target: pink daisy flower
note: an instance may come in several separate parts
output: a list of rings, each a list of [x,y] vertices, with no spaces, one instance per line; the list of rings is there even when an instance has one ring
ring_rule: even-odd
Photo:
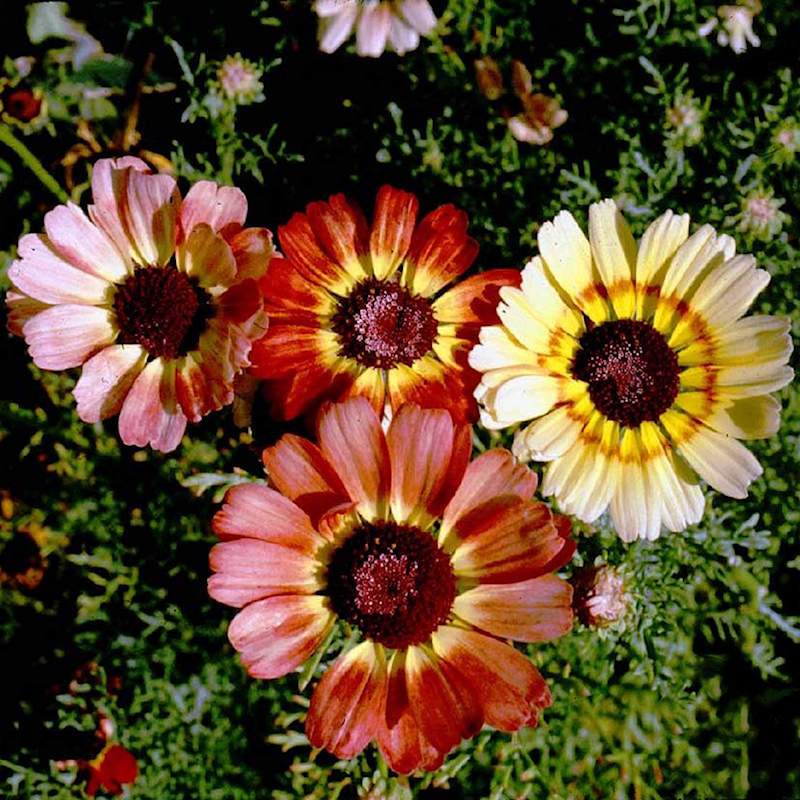
[[[288,433],[262,456],[275,489],[250,483],[232,488],[212,524],[221,541],[211,551],[210,595],[219,601],[242,609],[230,624],[229,637],[251,676],[268,679],[284,676],[302,664],[320,646],[338,618],[360,631],[362,641],[339,657],[321,678],[311,700],[305,728],[310,744],[350,759],[374,739],[390,767],[400,773],[440,767],[447,752],[488,724],[505,732],[536,724],[539,711],[552,703],[547,684],[532,663],[505,640],[532,642],[550,640],[571,630],[571,586],[551,573],[570,559],[575,548],[568,521],[532,498],[538,479],[504,449],[489,450],[470,463],[470,426],[455,424],[447,411],[403,405],[385,431],[367,398],[359,396],[329,406],[318,417],[318,445]]]
[[[56,207],[44,217],[45,234],[28,234],[19,241],[18,258],[8,270],[14,289],[8,293],[9,330],[24,337],[36,366],[50,370],[84,367],[74,390],[79,417],[91,423],[119,414],[119,430],[123,443],[168,451],[178,446],[188,421],[194,422],[233,401],[233,378],[247,365],[252,340],[263,335],[267,324],[256,282],[264,273],[272,253],[272,235],[264,228],[243,228],[248,202],[240,190],[206,181],[195,184],[183,200],[171,175],[153,174],[140,158],[98,160],[92,175],[93,201],[88,216],[73,203]]]

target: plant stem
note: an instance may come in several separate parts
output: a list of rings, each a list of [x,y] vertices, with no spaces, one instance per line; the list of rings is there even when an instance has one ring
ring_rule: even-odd
[[[7,125],[0,124],[0,141],[12,149],[19,157],[26,167],[38,178],[40,182],[62,202],[66,203],[69,199],[68,195],[44,167],[41,162],[27,147],[23,142],[18,139]]]

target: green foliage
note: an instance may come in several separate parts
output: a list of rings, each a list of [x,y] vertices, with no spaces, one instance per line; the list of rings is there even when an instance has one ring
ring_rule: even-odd
[[[239,433],[226,410],[192,427],[177,453],[165,456],[121,445],[114,421],[91,426],[78,421],[71,393],[77,373],[44,373],[29,365],[22,341],[8,335],[0,343],[6,375],[0,407],[0,487],[5,490],[0,532],[0,568],[41,569],[39,584],[5,583],[0,591],[0,636],[6,688],[0,710],[0,795],[23,798],[73,798],[82,794],[76,767],[55,762],[94,756],[99,717],[112,719],[118,740],[137,756],[141,773],[130,798],[406,798],[415,797],[547,798],[551,800],[798,797],[800,704],[792,681],[800,637],[798,596],[800,395],[793,386],[781,393],[784,411],[780,436],[750,445],[765,469],[743,502],[708,492],[705,519],[688,532],[625,546],[604,520],[579,526],[579,553],[565,574],[583,564],[610,563],[626,578],[627,615],[603,632],[577,624],[571,636],[529,650],[552,688],[554,701],[539,727],[510,735],[487,730],[452,753],[439,773],[405,778],[391,775],[373,747],[348,763],[311,750],[302,732],[311,687],[349,637],[343,626],[302,674],[267,683],[248,679],[224,636],[232,612],[207,598],[205,586],[212,514],[227,487],[262,476],[258,455],[269,435]],[[792,0],[767,2],[754,23],[762,45],[738,55],[697,31],[716,9],[690,0],[642,0],[638,3],[483,0],[433,2],[441,22],[436,34],[407,56],[359,59],[351,44],[330,56],[316,51],[314,16],[305,0],[224,3],[186,19],[168,2],[104,2],[65,9],[58,3],[29,24],[21,7],[4,21],[5,76],[12,77],[17,56],[37,57],[29,81],[45,90],[49,112],[41,124],[13,131],[60,184],[67,178],[60,164],[68,147],[84,144],[90,161],[102,155],[146,151],[167,157],[183,184],[205,177],[241,186],[249,196],[250,222],[276,228],[307,203],[346,190],[369,209],[378,187],[387,181],[417,193],[424,211],[446,201],[466,210],[480,247],[479,268],[523,265],[532,254],[539,225],[565,207],[584,223],[589,202],[613,195],[638,234],[668,207],[729,232],[773,277],[754,310],[789,316],[800,335],[796,273],[800,211],[800,95],[794,42],[800,11]],[[3,275],[21,234],[42,229],[42,216],[55,200],[18,152],[0,144]],[[515,141],[504,118],[511,110],[510,71],[513,58],[527,64],[536,90],[556,97],[570,117],[544,148]],[[264,97],[244,104],[221,98],[217,71],[226,56],[240,53],[257,67]],[[780,224],[763,233],[746,223],[743,201],[754,191],[782,200]],[[478,90],[472,63],[486,54],[498,61],[507,93],[490,102]],[[121,140],[135,86],[141,87],[136,144]],[[475,431],[476,450],[510,443],[510,435]],[[87,188],[88,170],[74,173],[70,193],[79,200]],[[76,46],[90,53],[96,40],[106,51],[75,63]],[[80,123],[89,125],[100,152],[89,146]]]

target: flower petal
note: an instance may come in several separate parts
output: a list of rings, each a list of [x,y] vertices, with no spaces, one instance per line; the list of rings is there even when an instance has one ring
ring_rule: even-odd
[[[211,527],[221,540],[241,538],[255,539],[279,545],[309,556],[315,554],[326,542],[313,527],[307,514],[291,500],[272,489],[256,484],[245,484],[233,487],[227,493],[223,507],[215,514]]]
[[[147,353],[140,345],[110,345],[103,349],[84,363],[81,375],[73,391],[77,404],[77,415],[84,421],[93,423],[112,416],[118,413],[128,392],[134,381],[145,366]]]
[[[219,602],[238,607],[266,597],[283,594],[312,594],[322,587],[319,562],[294,549],[254,538],[241,538],[215,544],[210,553],[210,568],[216,573],[208,579],[208,591],[210,596]]]
[[[547,685],[538,671],[525,656],[510,646],[477,632],[459,629],[451,626],[441,626],[432,636],[434,650],[441,661],[449,664],[468,680],[483,710],[485,721],[499,730],[514,731],[533,722],[537,710],[549,706],[552,701]]]
[[[253,227],[244,229],[227,240],[236,261],[238,280],[244,280],[248,278],[261,279],[265,274],[275,254],[272,233],[264,228]]]
[[[333,466],[352,500],[357,503],[359,513],[368,519],[385,518],[387,513],[391,478],[389,457],[386,439],[377,416],[366,398],[355,397],[331,406],[319,416],[318,435],[321,451],[327,462]]]
[[[80,269],[62,258],[55,250],[47,238],[38,234],[27,234],[21,238],[18,247],[19,259],[13,262],[8,271],[8,275],[14,286],[34,299],[50,304],[73,303],[96,305],[107,302],[110,297],[112,285],[105,279]]]
[[[348,4],[339,3],[340,9],[339,13],[327,15],[320,19],[318,32],[319,48],[322,52],[332,53],[339,48],[350,35],[359,12],[360,4],[355,0]]]
[[[381,55],[385,48],[390,26],[392,13],[392,8],[384,3],[379,3],[370,7],[362,6],[361,14],[357,21],[356,34],[356,47],[358,55],[363,56],[377,57]]]
[[[29,318],[23,326],[23,334],[27,343],[30,356],[39,368],[57,370],[78,366],[96,353],[114,342],[117,334],[111,313],[104,308],[82,305],[65,304],[49,307]]]
[[[286,433],[274,446],[263,450],[262,459],[268,475],[280,493],[293,502],[308,515],[315,525],[321,515],[331,508],[350,501],[347,491],[333,467],[326,460],[318,447],[302,437]]]
[[[436,26],[437,20],[429,3],[428,0],[402,0],[398,5],[398,10],[405,20],[417,31],[421,34],[426,35],[432,31]]]
[[[462,517],[471,512],[480,504],[489,501],[502,494],[513,494],[525,499],[532,497],[537,485],[537,477],[530,469],[523,465],[516,463],[511,453],[502,449],[493,449],[479,456],[470,463],[458,488],[443,513],[440,541],[447,535],[452,528]]]
[[[500,289],[505,286],[518,286],[521,274],[516,270],[497,269],[489,270],[461,281],[441,295],[431,306],[438,323],[491,325],[497,322],[497,310],[500,300]]]
[[[45,229],[50,242],[64,260],[88,273],[113,282],[122,281],[129,271],[129,264],[106,233],[93,224],[75,203],[58,206],[46,214],[44,219]]]
[[[213,231],[228,236],[239,232],[246,219],[248,206],[244,193],[236,187],[222,186],[210,181],[199,181],[190,188],[180,207],[178,220],[184,237],[188,237],[197,225],[205,224],[211,227]]]
[[[453,612],[469,623],[501,638],[528,642],[547,641],[569,632],[572,626],[572,587],[566,582],[550,574],[520,582],[507,584],[481,584],[457,596],[454,601]]]
[[[176,228],[180,198],[175,179],[168,175],[153,175],[130,170],[128,176],[124,209],[126,226],[130,238],[136,253],[135,259],[139,264],[154,266],[166,265],[174,253]]]
[[[308,219],[318,241],[325,252],[338,264],[357,280],[361,280],[369,276],[369,270],[364,267],[368,259],[369,247],[368,243],[369,231],[367,223],[361,211],[347,200],[344,195],[338,194],[330,197],[327,203],[319,202],[309,204],[307,208]]]
[[[607,199],[598,203],[592,204],[589,209],[589,237],[593,258],[618,318],[624,318],[632,316],[635,310],[635,298],[633,281],[637,255],[636,244],[629,227],[612,199]]]
[[[323,640],[334,623],[335,616],[329,607],[328,599],[320,595],[294,595],[290,594],[270,597],[247,605],[238,613],[229,626],[228,635],[233,647],[240,652],[243,665],[252,677],[267,679],[280,677],[297,668],[310,656]]]
[[[381,279],[389,277],[406,257],[412,240],[418,208],[417,198],[410,193],[395,189],[388,185],[381,187],[377,195],[369,243],[374,277]],[[386,13],[390,13],[387,6]]]
[[[338,757],[348,759],[357,755],[376,734],[379,717],[384,707],[387,687],[387,671],[384,649],[366,640],[336,660],[323,676],[313,693],[306,721],[306,735],[313,747],[323,747]]]
[[[149,444],[153,449],[167,452],[177,448],[183,436],[187,420],[177,402],[174,383],[174,363],[165,364],[160,358],[150,362],[135,380],[123,403],[119,419],[119,430],[123,443],[143,447]]]
[[[198,223],[192,229],[186,240],[178,247],[176,260],[180,269],[184,270],[190,277],[196,279],[200,286],[208,289],[220,286],[228,287],[235,279],[237,268],[233,253],[224,238],[218,234],[206,223]]]
[[[417,406],[407,405],[402,407],[393,418],[386,436],[391,467],[391,511],[395,521],[425,528],[435,518],[430,509],[430,501],[436,497],[448,473],[453,445],[454,427],[450,415],[444,410],[423,410]]]

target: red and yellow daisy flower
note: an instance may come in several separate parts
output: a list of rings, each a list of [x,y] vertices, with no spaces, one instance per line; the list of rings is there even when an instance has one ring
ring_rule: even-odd
[[[318,419],[318,446],[289,433],[264,453],[264,463],[275,489],[249,483],[232,488],[212,524],[221,541],[211,550],[209,592],[217,600],[242,609],[230,624],[229,638],[252,677],[277,678],[300,666],[324,640],[338,618],[359,630],[364,640],[336,660],[315,687],[305,727],[311,744],[350,759],[374,739],[389,765],[398,772],[437,768],[457,743],[476,734],[485,723],[508,732],[536,723],[538,711],[552,702],[545,681],[528,659],[503,640],[545,641],[571,630],[571,586],[551,573],[568,561],[574,551],[569,522],[531,499],[538,480],[506,450],[490,450],[469,463],[470,428],[454,424],[446,410],[401,406],[384,434],[379,417],[364,397],[356,397],[327,407]]]
[[[270,321],[270,332],[253,347],[251,374],[268,380],[265,389],[275,416],[287,420],[313,409],[324,399],[340,399],[354,395],[366,396],[380,415],[388,402],[393,411],[406,401],[426,407],[446,407],[458,421],[476,421],[477,409],[472,393],[479,376],[466,364],[468,350],[475,344],[480,326],[495,323],[498,287],[520,281],[516,270],[491,270],[472,277],[439,294],[473,264],[479,245],[467,235],[467,216],[450,205],[441,206],[416,223],[418,200],[411,194],[386,186],[379,191],[371,230],[360,210],[342,195],[333,195],[328,202],[311,203],[304,214],[298,213],[277,232],[285,259],[275,258],[261,284]]]
[[[272,253],[271,234],[263,228],[243,228],[248,203],[240,190],[206,181],[196,183],[182,200],[173,177],[153,173],[140,158],[98,160],[92,175],[93,202],[88,216],[75,204],[60,205],[44,216],[45,234],[28,234],[19,241],[18,258],[8,270],[14,288],[7,296],[10,330],[24,337],[36,366],[52,370],[84,366],[74,391],[79,418],[92,423],[119,413],[119,432],[124,443],[167,451],[178,446],[187,424],[233,401],[233,379],[247,364],[252,341],[265,333],[266,320],[257,286]]]
[[[705,503],[697,475],[723,494],[742,499],[762,468],[739,440],[772,436],[779,427],[780,404],[768,394],[787,385],[793,374],[787,363],[791,348],[788,320],[770,316],[741,317],[770,279],[766,271],[757,269],[752,255],[735,255],[734,241],[705,224],[689,237],[689,216],[667,212],[647,228],[638,246],[612,199],[589,208],[589,239],[565,210],[541,228],[538,238],[540,253],[523,270],[521,288],[501,289],[500,324],[484,328],[469,363],[484,374],[476,393],[483,407],[482,419],[488,427],[501,428],[534,419],[516,434],[513,450],[520,458],[547,461],[542,493],[554,496],[562,510],[590,523],[610,507],[612,521],[623,540],[658,537],[662,526],[676,532],[700,520]]]

